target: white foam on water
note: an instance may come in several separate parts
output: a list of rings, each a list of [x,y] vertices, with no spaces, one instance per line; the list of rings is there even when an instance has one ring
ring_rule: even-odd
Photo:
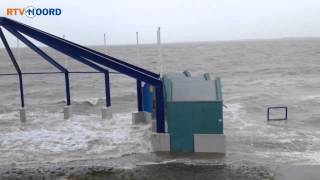
[[[320,102],[320,95],[319,94],[315,94],[313,95],[309,95],[300,97],[300,101],[316,101]]]
[[[297,165],[300,164],[308,164],[319,165],[320,163],[320,153],[315,151],[299,152],[278,151],[278,152],[270,151],[266,151],[262,152],[262,151],[259,152],[260,151],[256,152],[256,155],[273,161],[273,163],[292,163]]]
[[[27,154],[31,160],[36,161],[39,155],[40,159],[45,158],[40,156],[53,155],[59,155],[62,160],[64,155],[66,158],[77,155],[89,158],[98,155],[105,157],[117,157],[126,154],[151,152],[151,143],[147,140],[150,136],[149,132],[150,124],[143,125],[131,125],[131,113],[119,114],[115,114],[112,120],[102,120],[98,115],[74,115],[70,120],[62,120],[62,115],[55,113],[51,113],[46,112],[44,115],[33,113],[35,117],[15,131],[0,131],[0,159],[9,159],[13,161],[17,159],[21,161],[29,161],[21,156]]]
[[[248,116],[246,111],[241,103],[233,103],[227,105],[227,108],[224,108],[224,112],[226,128],[238,129],[239,131],[241,130],[245,130],[247,127],[255,125],[255,124],[250,121],[251,120],[247,118]]]
[[[268,122],[265,120],[250,119],[251,115],[246,112],[244,107],[239,103],[235,103],[233,104],[228,104],[228,108],[224,109],[225,119],[224,121],[227,139],[228,140],[227,149],[232,152],[237,152],[237,154],[242,154],[257,158],[269,159],[279,163],[294,162],[292,163],[301,162],[307,162],[316,164],[320,164],[320,156],[318,152],[319,148],[316,144],[320,144],[319,132],[312,132],[307,128],[301,127],[298,122],[292,121],[272,121]],[[244,147],[248,150],[243,151]]]
[[[77,97],[74,101],[73,99],[74,102],[79,103],[88,103],[93,106],[99,105],[98,104],[101,100],[105,100],[104,99],[98,98],[81,98]]]

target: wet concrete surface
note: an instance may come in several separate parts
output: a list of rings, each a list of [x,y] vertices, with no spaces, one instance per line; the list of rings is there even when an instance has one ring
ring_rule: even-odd
[[[275,180],[319,180],[320,178],[320,165],[294,165],[292,166],[286,166],[280,167],[277,171],[275,175]]]
[[[190,156],[190,154],[152,154],[139,154],[124,156],[120,158],[73,161],[55,163],[29,164],[5,166],[0,167],[0,179],[8,180],[19,179],[46,179],[50,180],[52,179],[93,180],[97,179],[128,180],[144,180],[142,179],[166,180],[170,179],[173,180],[178,179],[191,180],[195,179],[204,180],[218,179],[243,180],[272,179],[273,176],[272,170],[264,166],[244,164],[237,164],[237,165],[226,163],[223,156],[199,155]],[[192,157],[187,159],[183,157]]]

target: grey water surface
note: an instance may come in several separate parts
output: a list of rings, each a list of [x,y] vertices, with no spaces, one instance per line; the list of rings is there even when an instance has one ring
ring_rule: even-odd
[[[224,131],[227,138],[227,151],[223,163],[232,164],[250,162],[268,167],[283,164],[320,164],[320,39],[283,39],[221,42],[163,44],[163,71],[180,73],[184,70],[189,70],[193,76],[200,76],[208,71],[212,76],[220,76],[223,84],[224,112]],[[49,75],[24,75],[25,98],[28,118],[25,124],[20,123],[18,110],[20,105],[18,82],[17,76],[0,76],[0,164],[4,166],[15,164],[24,165],[40,163],[55,163],[79,160],[104,159],[121,157],[132,154],[147,154],[153,152],[149,141],[151,124],[137,125],[131,125],[131,113],[136,110],[136,93],[135,80],[120,74],[111,74],[111,92],[113,116],[112,120],[100,120],[100,109],[104,104],[104,74],[71,74],[71,92],[74,116],[69,120],[63,120],[62,110],[65,103],[65,87],[63,74],[51,74]],[[160,63],[158,58],[156,45],[140,45],[140,59],[137,59],[136,47],[129,45],[120,46],[111,46],[105,49],[101,46],[93,46],[92,48],[155,72],[160,72]],[[56,72],[56,69],[27,48],[13,49],[23,72],[41,72],[45,71]],[[42,48],[52,57],[72,71],[95,71],[68,57],[48,48]],[[268,106],[288,106],[288,121],[266,121],[266,115]],[[0,73],[16,73],[4,49],[0,49]],[[180,161],[185,161],[197,163],[197,161],[184,158]],[[212,161],[203,159],[202,163]]]

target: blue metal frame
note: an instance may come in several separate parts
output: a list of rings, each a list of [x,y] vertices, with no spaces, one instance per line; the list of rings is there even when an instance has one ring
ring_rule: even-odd
[[[70,98],[70,90],[69,73],[67,70],[37,47],[26,38],[23,36],[25,35],[46,45],[94,69],[105,74],[106,102],[106,106],[111,106],[109,74],[109,68],[138,80],[137,81],[138,110],[143,111],[142,100],[142,91],[141,83],[144,82],[154,86],[156,91],[156,106],[157,128],[157,132],[164,133],[165,129],[164,114],[164,104],[163,83],[160,77],[160,75],[128,63],[107,55],[69,41],[32,27],[18,22],[4,17],[0,17],[0,26],[2,26],[36,52],[46,60],[65,74],[66,87],[67,105],[71,105]],[[22,73],[1,30],[0,34],[3,41],[11,59],[17,71],[19,78],[22,106],[24,106],[23,95]]]
[[[45,74],[61,74],[64,72],[21,72],[22,75],[30,75]],[[103,72],[98,72],[94,71],[90,72],[91,71],[69,71],[69,74],[100,74]],[[14,75],[18,75],[18,73],[5,73],[1,74],[0,72],[0,76],[7,76]],[[120,74],[122,73],[114,72],[109,72],[109,74]]]
[[[66,69],[52,58],[49,56],[39,48],[18,32],[10,28],[6,27],[5,29],[15,36],[30,48],[51,64],[62,72],[63,72],[65,76],[66,94],[67,104],[68,106],[71,105],[70,85],[69,74],[67,69]]]
[[[39,48],[36,46],[26,38],[18,32],[10,28],[4,28],[7,30],[12,34],[18,38],[20,40],[26,45],[33,50],[43,58],[51,64],[62,72],[63,72],[65,73],[69,71],[66,69],[52,58],[49,56]]]
[[[42,31],[15,21],[11,20],[7,18],[2,18],[2,26],[5,27],[13,28],[18,31],[40,42],[65,54],[71,53],[76,56],[79,56],[90,60],[96,63],[110,68],[127,75],[136,79],[140,79],[148,83],[156,86],[161,84],[161,80],[152,76],[133,67],[131,67],[123,63],[119,60],[115,61],[107,58],[96,53],[92,51],[87,50],[79,46],[74,43],[70,43],[60,38]]]
[[[65,74],[66,94],[67,101],[67,105],[71,105],[70,89],[70,85],[69,74],[68,70],[66,69],[52,58],[49,56],[39,48],[18,32],[10,28],[6,27],[5,27],[9,32],[15,36],[30,48],[33,50],[46,60],[55,67]],[[67,54],[71,57],[75,59],[80,59],[83,64],[85,64],[98,71],[107,74],[109,74],[108,70],[105,69],[100,66],[99,66],[92,62],[80,57],[75,56],[71,54]],[[106,93],[106,105],[107,107],[111,106],[111,104],[110,93]],[[106,88],[105,92],[110,92],[109,79],[110,78],[105,78]],[[110,75],[105,76],[106,77]]]
[[[288,120],[288,107],[284,106],[277,106],[275,107],[268,107],[267,112],[267,118],[268,122],[270,120]],[[280,118],[272,119],[270,117],[270,110],[272,109],[285,109],[285,117],[284,118]]]
[[[23,107],[25,106],[24,97],[23,83],[22,74],[21,70],[12,52],[9,45],[1,28],[0,26],[0,36],[3,43],[10,58],[18,74],[19,80],[20,95],[21,103],[21,107]],[[1,23],[1,19],[0,21]]]

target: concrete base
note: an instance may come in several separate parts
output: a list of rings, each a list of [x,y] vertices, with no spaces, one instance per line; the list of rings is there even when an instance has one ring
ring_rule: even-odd
[[[111,119],[112,119],[113,115],[112,116],[112,111],[110,107],[106,108],[108,107],[103,107],[101,110],[102,116],[102,120]]]
[[[151,126],[152,124],[151,129],[152,132],[157,132],[157,121],[155,120],[151,120]]]
[[[150,121],[151,121],[151,113],[142,111],[140,112],[132,113],[132,123],[135,124],[142,123],[146,123]]]
[[[22,108],[19,109],[20,115],[20,121],[23,123],[27,122],[26,121],[26,109],[22,107]]]
[[[194,150],[195,152],[210,153],[225,153],[226,149],[225,141],[225,135],[221,134],[194,134]]]
[[[151,143],[154,151],[157,152],[170,152],[170,134],[166,133],[152,133],[151,138]]]
[[[70,118],[71,118],[72,114],[72,107],[70,106],[64,106],[64,119],[66,120]]]

